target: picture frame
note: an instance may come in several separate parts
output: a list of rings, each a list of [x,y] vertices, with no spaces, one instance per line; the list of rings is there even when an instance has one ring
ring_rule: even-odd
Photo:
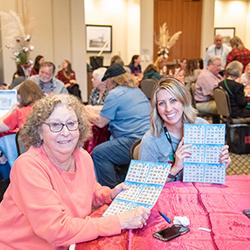
[[[214,29],[214,33],[215,37],[217,35],[221,35],[223,38],[223,42],[229,45],[230,45],[229,41],[231,41],[229,40],[235,36],[235,27],[215,27]]]
[[[110,25],[95,25],[87,24],[86,27],[86,48],[87,52],[98,52],[100,53],[101,51],[105,53],[111,53],[112,51],[112,26]]]

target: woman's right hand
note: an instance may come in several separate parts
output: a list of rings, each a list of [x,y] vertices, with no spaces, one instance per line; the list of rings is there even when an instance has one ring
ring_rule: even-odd
[[[150,215],[150,209],[146,209],[142,207],[140,207],[124,212],[118,215],[122,229],[131,229],[142,228],[145,224],[146,226],[146,222]]]

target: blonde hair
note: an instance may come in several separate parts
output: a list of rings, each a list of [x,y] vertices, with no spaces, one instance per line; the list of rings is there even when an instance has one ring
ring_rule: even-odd
[[[165,90],[167,91],[179,101],[183,106],[184,111],[183,112],[183,122],[185,122],[194,123],[196,118],[197,111],[192,107],[191,100],[191,96],[189,92],[186,88],[178,79],[171,77],[167,77],[160,80],[154,91],[151,102],[151,131],[152,135],[159,137],[161,132],[162,131],[164,126],[164,122],[160,116],[158,112],[157,105],[157,94],[158,94],[160,90]]]
[[[236,36],[230,39],[230,44],[232,48],[244,48],[244,45],[242,41],[239,37]]]
[[[110,78],[111,79],[113,84],[116,86],[120,85],[121,86],[126,86],[132,88],[138,87],[137,86],[137,85],[135,81],[133,79],[131,75],[127,72],[124,73]]]
[[[34,104],[31,115],[28,118],[23,128],[21,129],[20,134],[27,148],[31,146],[37,147],[41,146],[43,142],[40,137],[40,130],[42,125],[50,116],[58,104],[64,104],[72,109],[75,113],[77,117],[79,123],[78,127],[80,134],[77,146],[82,146],[90,134],[90,126],[87,114],[83,104],[74,96],[65,94],[61,94],[59,95],[53,95],[47,96],[39,100]]]

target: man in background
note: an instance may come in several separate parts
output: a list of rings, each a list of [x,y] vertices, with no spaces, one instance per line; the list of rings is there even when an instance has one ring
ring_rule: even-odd
[[[214,39],[214,44],[210,45],[207,50],[205,56],[204,63],[204,67],[205,69],[208,65],[208,60],[212,57],[216,57],[214,56],[220,57],[222,66],[222,70],[225,68],[227,56],[228,54],[231,50],[231,48],[224,43],[223,44],[223,39],[221,35],[216,35]]]
[[[55,65],[51,62],[43,62],[40,67],[38,75],[31,76],[29,79],[33,81],[39,85],[44,94],[55,94],[68,93],[67,89],[65,87],[63,82],[54,77],[55,71]]]
[[[222,65],[220,57],[215,57],[209,58],[207,68],[202,70],[197,79],[197,81],[195,85],[195,90],[194,97],[196,101],[196,107],[199,111],[211,114],[217,114],[216,104],[214,100],[213,99],[213,89],[218,86],[218,84],[222,79],[222,78],[219,73]]]

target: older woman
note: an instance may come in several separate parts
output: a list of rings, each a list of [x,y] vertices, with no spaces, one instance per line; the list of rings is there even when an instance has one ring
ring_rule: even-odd
[[[125,187],[123,183],[113,189],[103,187],[96,182],[92,160],[88,153],[80,148],[88,134],[89,128],[84,107],[76,98],[70,95],[56,95],[45,97],[35,104],[32,113],[22,131],[22,135],[26,144],[31,147],[17,159],[11,171],[11,183],[0,206],[0,249],[35,249],[40,250],[59,249],[67,249],[70,244],[94,239],[100,236],[107,236],[121,233],[121,229],[129,229],[142,227],[146,222],[150,212],[141,207],[118,215],[99,218],[92,218],[88,216],[93,208],[109,202]]]
[[[38,100],[44,96],[43,92],[41,90],[37,84],[30,80],[25,80],[19,87],[17,91],[18,97],[19,105],[12,110],[10,112],[0,119],[0,132],[12,131],[15,132],[17,131],[22,127],[26,120],[28,115],[31,113],[32,109],[32,105]]]
[[[183,159],[190,156],[190,145],[184,145],[183,132],[184,123],[207,123],[207,121],[196,117],[196,113],[191,104],[191,98],[189,92],[181,82],[174,78],[169,77],[161,80],[160,81],[154,92],[152,101],[151,122],[151,129],[143,136],[140,151],[140,159],[143,160],[155,162],[170,162],[172,165],[168,179],[168,181],[182,179]],[[228,165],[230,163],[230,159],[227,145],[225,145],[221,153],[220,160]]]
[[[92,78],[92,82],[93,88],[91,92],[89,97],[88,104],[93,105],[103,105],[106,95],[107,97],[108,92],[106,86],[106,82],[104,81],[102,81],[102,79],[107,69],[103,67],[102,67],[93,71]]]
[[[112,139],[99,145],[95,148],[92,154],[98,181],[103,185],[113,187],[119,183],[123,177],[116,170],[117,166],[122,166],[123,170],[129,165],[131,159],[130,156],[130,149],[131,147],[137,139],[142,137],[149,127],[149,123],[150,107],[148,99],[136,85],[132,79],[130,74],[126,72],[124,68],[119,64],[112,64],[107,70],[102,80],[103,81],[107,80],[107,86],[109,93],[104,102],[104,105],[99,116],[96,117],[92,120],[95,125],[99,127],[103,127],[108,124]]]
[[[250,117],[250,109],[247,108],[248,101],[244,94],[244,85],[240,83],[239,83],[241,75],[243,69],[243,65],[238,61],[233,61],[227,65],[225,73],[226,77],[226,79],[225,79],[219,83],[219,86],[226,90],[228,94],[230,99],[231,111],[231,116],[234,117]]]

